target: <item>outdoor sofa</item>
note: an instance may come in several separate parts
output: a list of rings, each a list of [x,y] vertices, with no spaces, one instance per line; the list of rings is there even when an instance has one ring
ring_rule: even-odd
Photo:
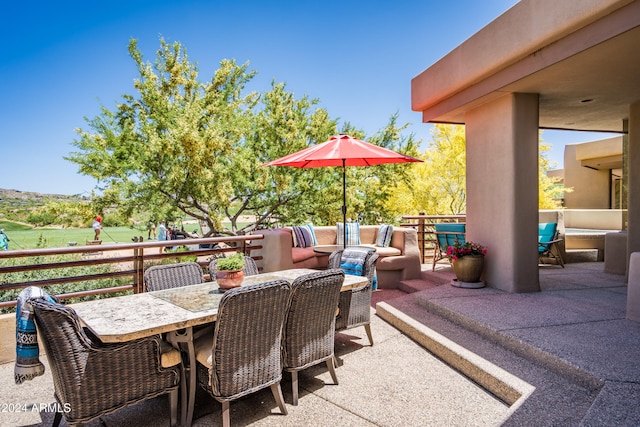
[[[378,288],[397,288],[400,280],[419,279],[421,275],[421,263],[416,230],[410,228],[394,227],[389,247],[375,246],[380,225],[359,225],[360,246],[367,246],[375,249],[379,256],[376,264],[378,283]],[[327,268],[330,252],[320,253],[315,251],[313,246],[305,247],[295,247],[292,226],[283,228],[269,229],[256,231],[256,234],[264,234],[264,239],[255,242],[263,247],[257,250],[252,250],[250,256],[255,258],[258,266],[264,272],[268,272],[296,268],[304,268],[323,269]],[[337,244],[337,226],[317,226],[313,227],[318,246]]]

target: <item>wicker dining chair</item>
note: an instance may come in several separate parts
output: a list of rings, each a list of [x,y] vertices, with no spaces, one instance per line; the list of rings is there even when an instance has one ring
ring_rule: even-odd
[[[363,265],[363,276],[368,278],[367,284],[359,288],[354,289],[349,292],[340,292],[339,311],[336,321],[336,331],[346,330],[360,326],[364,326],[368,338],[371,345],[375,344],[374,343],[370,325],[371,296],[373,279],[375,272],[375,264],[379,256],[376,252],[370,251]],[[340,268],[342,257],[344,250],[339,250],[332,253],[329,258],[328,267],[330,269]]]
[[[269,386],[282,414],[287,414],[280,384],[282,377],[282,354],[281,350],[283,326],[289,303],[292,286],[284,279],[230,289],[224,294],[219,304],[213,339],[206,335],[196,340],[197,376],[199,385],[222,404],[222,424],[226,427],[230,426],[230,402]]]
[[[255,262],[252,258],[248,256],[244,256],[245,265],[243,269],[244,276],[251,276],[259,274],[258,268]],[[217,264],[219,260],[217,257],[210,262],[209,267],[209,272],[212,278],[214,277],[217,270]]]
[[[285,324],[284,339],[284,369],[292,374],[292,383],[293,405],[298,405],[298,372],[325,361],[334,383],[338,384],[334,362],[335,324],[340,292],[345,274],[341,269],[333,269],[305,275],[295,279],[292,285],[292,294],[290,306]]]
[[[46,352],[53,378],[56,401],[64,411],[55,413],[54,426],[58,426],[63,416],[69,425],[84,423],[153,397],[168,393],[170,404],[170,421],[172,426],[177,424],[178,391],[181,374],[181,359],[177,350],[170,349],[162,355],[163,344],[159,336],[144,338],[124,343],[105,344],[85,333],[74,310],[61,304],[48,302],[41,299],[30,300],[34,312],[39,338]]]
[[[202,283],[204,282],[204,276],[202,268],[197,262],[183,262],[181,263],[152,266],[145,270],[144,277],[145,286],[147,291],[154,291],[180,287]]]

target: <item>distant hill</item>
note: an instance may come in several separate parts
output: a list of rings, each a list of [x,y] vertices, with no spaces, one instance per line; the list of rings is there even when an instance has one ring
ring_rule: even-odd
[[[0,189],[0,220],[6,220],[21,223],[30,223],[28,219],[31,212],[42,206],[46,205],[48,202],[55,201],[71,203],[87,203],[92,199],[87,196],[73,195],[45,194],[34,192],[29,192],[12,189]],[[47,222],[42,222],[42,224],[47,224]]]
[[[29,192],[12,189],[4,189],[0,188],[0,200],[7,202],[11,200],[37,203],[46,200],[65,200],[69,201],[74,200],[90,200],[89,196],[73,195],[49,194],[45,194],[34,192]]]

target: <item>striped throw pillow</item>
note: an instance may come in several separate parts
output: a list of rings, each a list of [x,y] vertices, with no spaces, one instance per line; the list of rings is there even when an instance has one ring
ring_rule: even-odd
[[[360,236],[359,223],[355,222],[353,223],[347,223],[346,231],[347,245],[345,246],[356,246],[361,244]],[[343,223],[336,223],[337,229],[337,245],[343,245],[344,239],[344,232]]]
[[[389,247],[392,239],[393,233],[393,226],[390,224],[384,224],[379,227],[378,233],[376,239],[375,246],[382,247]]]
[[[294,247],[299,247],[303,248],[312,246],[317,245],[317,241],[312,222],[304,226],[293,226],[292,229],[293,241]]]
[[[294,247],[299,247],[304,248],[312,246],[312,242],[310,233],[307,227],[301,226],[292,226],[292,232],[294,240]]]

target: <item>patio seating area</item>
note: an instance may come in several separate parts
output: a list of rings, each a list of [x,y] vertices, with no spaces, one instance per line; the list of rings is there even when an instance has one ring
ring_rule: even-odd
[[[341,245],[337,245],[338,237],[337,226],[313,226],[317,242],[311,246],[303,247],[298,247],[294,244],[292,227],[285,227],[276,229],[258,230],[265,237],[261,242],[262,248],[251,250],[251,257],[261,258],[257,265],[266,272],[294,268],[314,268],[319,269],[326,268],[328,264],[328,255]],[[386,248],[375,244],[379,233],[380,225],[359,225],[359,241],[357,245],[375,249],[379,256],[376,264],[379,288],[395,288],[399,280],[418,279],[420,274],[421,263],[416,231],[409,228],[394,227],[391,240]]]
[[[604,273],[602,262],[540,268],[541,292],[521,294],[507,293],[493,288],[461,289],[447,285],[453,275],[449,267],[443,265],[431,273],[431,265],[423,265],[422,279],[408,281],[399,289],[383,289],[372,293],[377,315],[371,315],[371,326],[376,338],[375,346],[370,347],[364,329],[358,328],[336,333],[337,374],[341,385],[334,385],[325,364],[320,364],[300,372],[300,406],[287,405],[288,415],[280,415],[269,388],[234,402],[230,409],[233,423],[239,425],[335,425],[336,421],[354,426],[476,425],[637,425],[640,421],[640,410],[636,404],[640,391],[640,324],[625,319],[627,289],[623,276]],[[13,363],[1,365],[0,386],[3,402],[29,404],[27,412],[0,413],[2,424],[21,426],[50,425],[54,414],[46,411],[46,405],[53,402],[53,388],[50,373],[19,386],[13,384]],[[155,426],[168,420],[167,398],[160,397],[102,418],[106,426]],[[205,393],[198,391],[194,426],[219,425],[221,406]],[[285,402],[291,402],[290,377],[285,375],[282,386]]]

